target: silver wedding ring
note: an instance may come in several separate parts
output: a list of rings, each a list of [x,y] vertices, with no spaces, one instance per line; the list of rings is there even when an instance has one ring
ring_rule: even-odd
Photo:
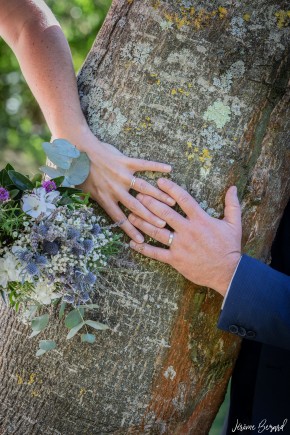
[[[172,232],[170,232],[168,243],[168,246],[171,246],[174,236],[174,233]]]
[[[131,189],[133,189],[136,181],[136,177],[134,175],[131,181],[130,188]]]

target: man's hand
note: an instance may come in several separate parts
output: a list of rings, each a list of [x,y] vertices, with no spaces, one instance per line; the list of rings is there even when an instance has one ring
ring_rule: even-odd
[[[130,246],[135,250],[153,259],[169,264],[191,281],[199,285],[206,286],[214,289],[224,296],[241,255],[241,239],[242,233],[240,204],[237,195],[237,190],[235,186],[230,187],[226,193],[225,202],[224,218],[220,220],[209,216],[187,192],[176,184],[169,180],[161,178],[158,182],[158,187],[172,197],[186,214],[186,219],[167,205],[147,195],[137,194],[138,200],[155,215],[165,220],[173,230],[173,239],[169,249],[158,248],[146,243],[139,244],[131,241]],[[158,228],[131,213],[128,218],[132,224],[149,236],[168,246],[171,232],[165,228]]]

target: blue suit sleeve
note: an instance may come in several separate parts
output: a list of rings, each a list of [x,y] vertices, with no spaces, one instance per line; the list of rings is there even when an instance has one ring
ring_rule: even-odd
[[[246,255],[243,255],[235,274],[217,324],[218,328],[231,332],[241,337],[280,347],[290,350],[290,277],[277,271],[257,260]]]

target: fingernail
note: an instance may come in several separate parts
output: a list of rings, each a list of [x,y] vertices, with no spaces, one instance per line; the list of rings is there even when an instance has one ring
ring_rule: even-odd
[[[139,243],[143,243],[144,241],[143,235],[142,237],[140,234],[136,236],[136,241]]]
[[[175,205],[175,200],[174,199],[169,197],[168,199],[167,197],[167,203],[170,205]]]
[[[157,223],[159,226],[165,226],[166,225],[166,221],[159,219],[158,218]]]
[[[129,244],[131,248],[135,249],[136,247],[136,243],[135,242],[131,240]]]

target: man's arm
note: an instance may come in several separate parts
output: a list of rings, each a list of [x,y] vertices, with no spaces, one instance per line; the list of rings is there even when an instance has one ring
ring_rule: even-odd
[[[190,280],[200,285],[210,287],[226,297],[218,324],[219,328],[246,338],[290,349],[290,277],[281,273],[262,263],[246,255],[240,256],[241,248],[241,212],[236,192],[233,187],[226,192],[224,219],[216,219],[207,215],[186,191],[171,181],[161,178],[158,182],[159,187],[173,197],[187,216],[183,217],[165,204],[161,203],[150,197],[137,195],[140,201],[158,216],[163,216],[174,231],[172,242],[169,249],[164,249],[147,244],[129,243],[133,249],[149,257],[168,263]],[[162,243],[169,244],[170,234],[168,229],[158,229],[133,214],[128,217],[140,230]]]
[[[218,321],[219,328],[235,334],[241,337],[288,349],[290,350],[290,277],[277,271],[257,260],[245,255],[243,255],[235,274]]]

